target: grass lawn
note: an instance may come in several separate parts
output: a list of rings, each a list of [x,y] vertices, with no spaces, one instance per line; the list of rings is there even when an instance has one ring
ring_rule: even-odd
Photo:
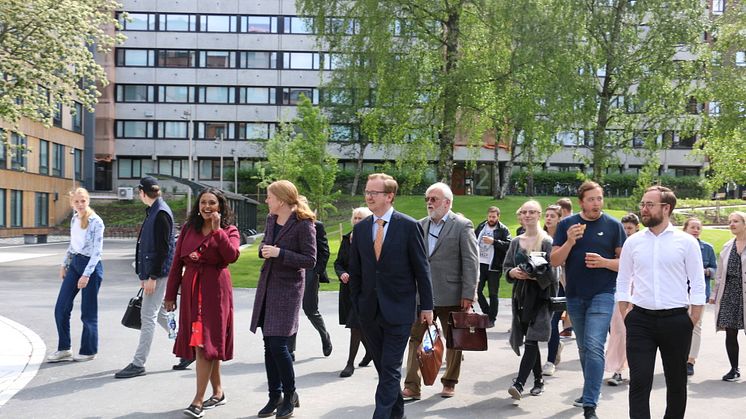
[[[510,231],[514,233],[518,226],[515,212],[528,198],[520,196],[511,196],[499,201],[487,196],[456,196],[454,200],[453,211],[462,214],[473,222],[475,226],[485,219],[486,211],[489,206],[496,205],[501,209],[501,221],[509,227]],[[234,286],[245,288],[251,288],[256,287],[262,260],[258,258],[256,246],[251,246],[244,251],[237,263],[230,265]],[[331,253],[330,260],[327,267],[329,277],[332,282],[328,284],[321,284],[321,291],[338,290],[339,286],[333,267],[333,263],[336,258],[342,233],[349,231],[352,227],[348,221],[340,224],[326,226]],[[422,196],[399,196],[394,203],[396,209],[417,219],[426,216],[426,209]],[[702,233],[702,239],[713,245],[717,254],[721,250],[724,243],[732,237],[729,231],[723,230],[705,229]],[[501,278],[500,297],[505,298],[510,297],[512,288]],[[549,204],[556,202],[557,197],[538,197],[537,200],[545,207]],[[607,213],[618,219],[625,215],[627,211],[619,210],[608,210]]]

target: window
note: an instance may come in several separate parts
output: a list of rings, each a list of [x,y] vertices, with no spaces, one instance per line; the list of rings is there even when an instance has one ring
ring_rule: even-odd
[[[283,95],[282,104],[287,105],[297,105],[300,101],[300,96],[303,95],[310,99],[314,105],[318,105],[318,90],[314,88],[299,87],[301,88],[283,88]]]
[[[179,31],[192,32],[196,31],[196,15],[190,14],[160,14],[159,19],[159,31]]]
[[[123,19],[121,13],[119,17],[119,21],[122,26],[123,30],[138,31],[155,31],[155,14],[149,13],[128,13],[129,19]]]
[[[64,165],[65,161],[64,146],[60,144],[52,144],[52,176],[63,177],[64,173]]]
[[[738,66],[746,66],[746,51],[739,51],[735,53],[735,65]]]
[[[0,141],[0,169],[7,169],[7,151],[6,146],[4,141]],[[0,131],[0,137],[3,133],[2,129],[1,128]]]
[[[643,148],[645,145],[645,134],[641,132],[634,132],[632,136],[632,147],[635,148]]]
[[[141,164],[142,160],[139,159],[121,158],[117,160],[118,178],[123,179],[138,179],[142,177]]]
[[[154,87],[151,85],[123,85],[121,84],[116,86],[116,102],[154,102]]]
[[[26,138],[16,133],[12,133],[10,141],[11,147],[11,169],[14,170],[25,171],[27,168],[27,142]]]
[[[556,141],[560,144],[564,146],[578,146],[578,134],[575,132],[567,131],[565,132],[561,132],[556,135]]]
[[[188,160],[181,160],[163,159],[158,160],[158,173],[178,177],[188,177]]]
[[[275,131],[275,124],[267,123],[238,123],[238,138],[244,140],[266,140],[272,137]]]
[[[61,127],[62,125],[62,105],[61,103],[57,103],[56,108],[56,110],[53,116],[53,125],[57,127]]]
[[[353,139],[353,130],[351,125],[343,125],[333,124],[330,126],[331,130],[330,140],[333,141],[347,142]]]
[[[158,50],[158,67],[187,68],[195,67],[195,58],[196,56],[195,51],[189,50]]]
[[[230,104],[235,103],[235,88],[231,87],[213,86],[207,86],[205,87],[199,87],[198,102],[201,103]]]
[[[313,27],[313,18],[305,17],[284,17],[284,33],[295,34],[312,34],[313,32],[312,25]]]
[[[200,15],[200,30],[203,32],[236,32],[236,16],[230,15]]]
[[[200,56],[199,67],[206,68],[235,68],[235,59],[236,55],[235,51],[201,51]]]
[[[343,33],[347,35],[351,35],[357,33],[357,20],[348,20],[345,26],[345,20],[341,18],[327,18],[327,33]]]
[[[672,148],[682,148],[691,149],[697,141],[697,135],[692,135],[685,137],[683,137],[676,133],[673,138],[672,143]]]
[[[241,51],[239,61],[240,68],[255,69],[273,69],[277,68],[277,52],[257,51]]]
[[[83,157],[82,150],[78,149],[73,149],[73,155],[74,179],[81,180],[83,176]]]
[[[10,223],[10,227],[23,227],[23,191],[19,190],[11,190],[10,203],[11,208],[10,215],[11,219]]]
[[[40,140],[39,145],[39,149],[38,153],[39,157],[39,174],[45,175],[49,175],[49,142],[44,140]]]
[[[116,138],[153,138],[153,121],[142,121],[120,120],[116,124],[116,130],[115,134]]]
[[[37,192],[35,198],[35,227],[47,227],[49,218],[49,193],[41,193]]]
[[[725,5],[726,1],[724,0],[712,0],[712,13],[718,15],[723,14],[725,9]]]
[[[82,104],[78,103],[79,102],[74,102],[74,106],[71,110],[72,122],[72,130],[81,134],[83,130],[83,109]]]
[[[708,111],[709,115],[714,116],[716,116],[720,115],[721,111],[720,106],[720,102],[714,101],[708,103]]]
[[[186,139],[188,135],[188,122],[180,121],[158,121],[158,138],[171,138]]]
[[[698,102],[696,98],[694,97],[690,97],[689,101],[686,108],[688,113],[693,114],[698,114],[702,112],[703,110],[703,104]]]
[[[0,189],[0,228],[4,228],[8,226],[6,222],[7,218],[6,213],[6,189]]]
[[[297,52],[289,53],[283,53],[283,68],[287,69],[306,70],[319,69],[319,58],[317,53]]]
[[[141,67],[149,67],[154,65],[154,51],[145,49],[126,49],[118,48],[116,56],[116,66]]]
[[[239,103],[244,104],[276,104],[276,88],[256,87],[243,87],[239,89]]]
[[[625,97],[620,95],[616,95],[611,98],[610,105],[611,108],[623,109],[625,106]]]
[[[234,138],[233,131],[233,125],[225,122],[200,122],[197,126],[197,138],[201,139],[214,140],[221,137],[224,139]]]
[[[175,85],[173,86],[159,86],[159,102],[164,103],[190,103],[194,101],[194,87],[186,86],[179,86]]]
[[[240,30],[241,32],[256,33],[277,33],[277,18],[269,16],[241,16]]]

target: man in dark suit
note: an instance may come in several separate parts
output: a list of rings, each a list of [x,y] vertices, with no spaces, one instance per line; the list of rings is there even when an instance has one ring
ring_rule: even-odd
[[[430,325],[433,319],[433,296],[429,268],[421,226],[416,220],[393,209],[393,202],[399,185],[391,176],[384,174],[371,174],[368,178],[365,192],[366,202],[373,215],[360,222],[354,227],[350,253],[349,284],[352,302],[361,320],[362,332],[368,343],[379,378],[375,397],[376,405],[373,419],[404,418],[404,402],[401,393],[401,366],[411,327],[417,316],[417,296],[419,295],[421,312],[419,320]]]

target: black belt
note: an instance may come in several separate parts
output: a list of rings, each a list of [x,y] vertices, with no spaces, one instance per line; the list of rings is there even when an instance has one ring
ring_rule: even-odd
[[[679,314],[683,314],[688,312],[688,307],[682,307],[669,309],[655,310],[646,309],[638,306],[634,306],[633,310],[637,311],[644,314],[657,317],[666,317],[675,315]]]

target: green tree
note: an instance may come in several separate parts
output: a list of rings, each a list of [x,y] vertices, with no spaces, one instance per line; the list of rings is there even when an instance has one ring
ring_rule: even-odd
[[[580,153],[579,157],[593,165],[593,178],[600,182],[607,168],[619,162],[620,152],[630,152],[633,136],[660,148],[670,147],[670,140],[659,141],[660,134],[669,130],[678,130],[685,136],[696,129],[700,117],[695,115],[698,106],[694,99],[702,85],[704,70],[703,60],[706,52],[701,38],[706,28],[706,21],[700,0],[652,0],[631,2],[626,0],[569,1],[574,9],[574,18],[580,25],[571,45],[578,60],[577,68],[586,81],[577,98],[575,105],[582,124],[578,128],[582,129],[581,143],[591,149],[589,154]]]
[[[746,115],[746,57],[742,56],[746,53],[746,10],[742,7],[728,7],[723,15],[716,20],[713,34],[717,34],[713,45],[714,52],[707,79],[709,107],[709,113],[700,145],[708,158],[711,171],[708,181],[713,189],[717,189],[727,182],[746,183]]]
[[[327,118],[323,115],[320,109],[314,107],[309,99],[302,95],[298,107],[298,115],[289,123],[281,124],[276,135],[267,142],[266,149],[268,162],[272,170],[272,176],[276,179],[285,179],[294,183],[302,194],[306,196],[312,209],[316,210],[319,218],[324,219],[328,210],[337,211],[332,203],[339,195],[340,191],[333,191],[334,184],[338,170],[337,160],[327,151],[327,145],[331,132]]]
[[[120,35],[114,35],[114,28],[118,27],[114,12],[121,7],[115,0],[2,0],[0,4],[0,85],[0,119],[10,124],[12,129],[17,129],[17,123],[23,116],[50,126],[59,104],[71,106],[75,100],[91,111],[99,95],[96,83],[106,86],[107,80],[104,71],[94,58],[94,50],[105,52],[124,38]]]

